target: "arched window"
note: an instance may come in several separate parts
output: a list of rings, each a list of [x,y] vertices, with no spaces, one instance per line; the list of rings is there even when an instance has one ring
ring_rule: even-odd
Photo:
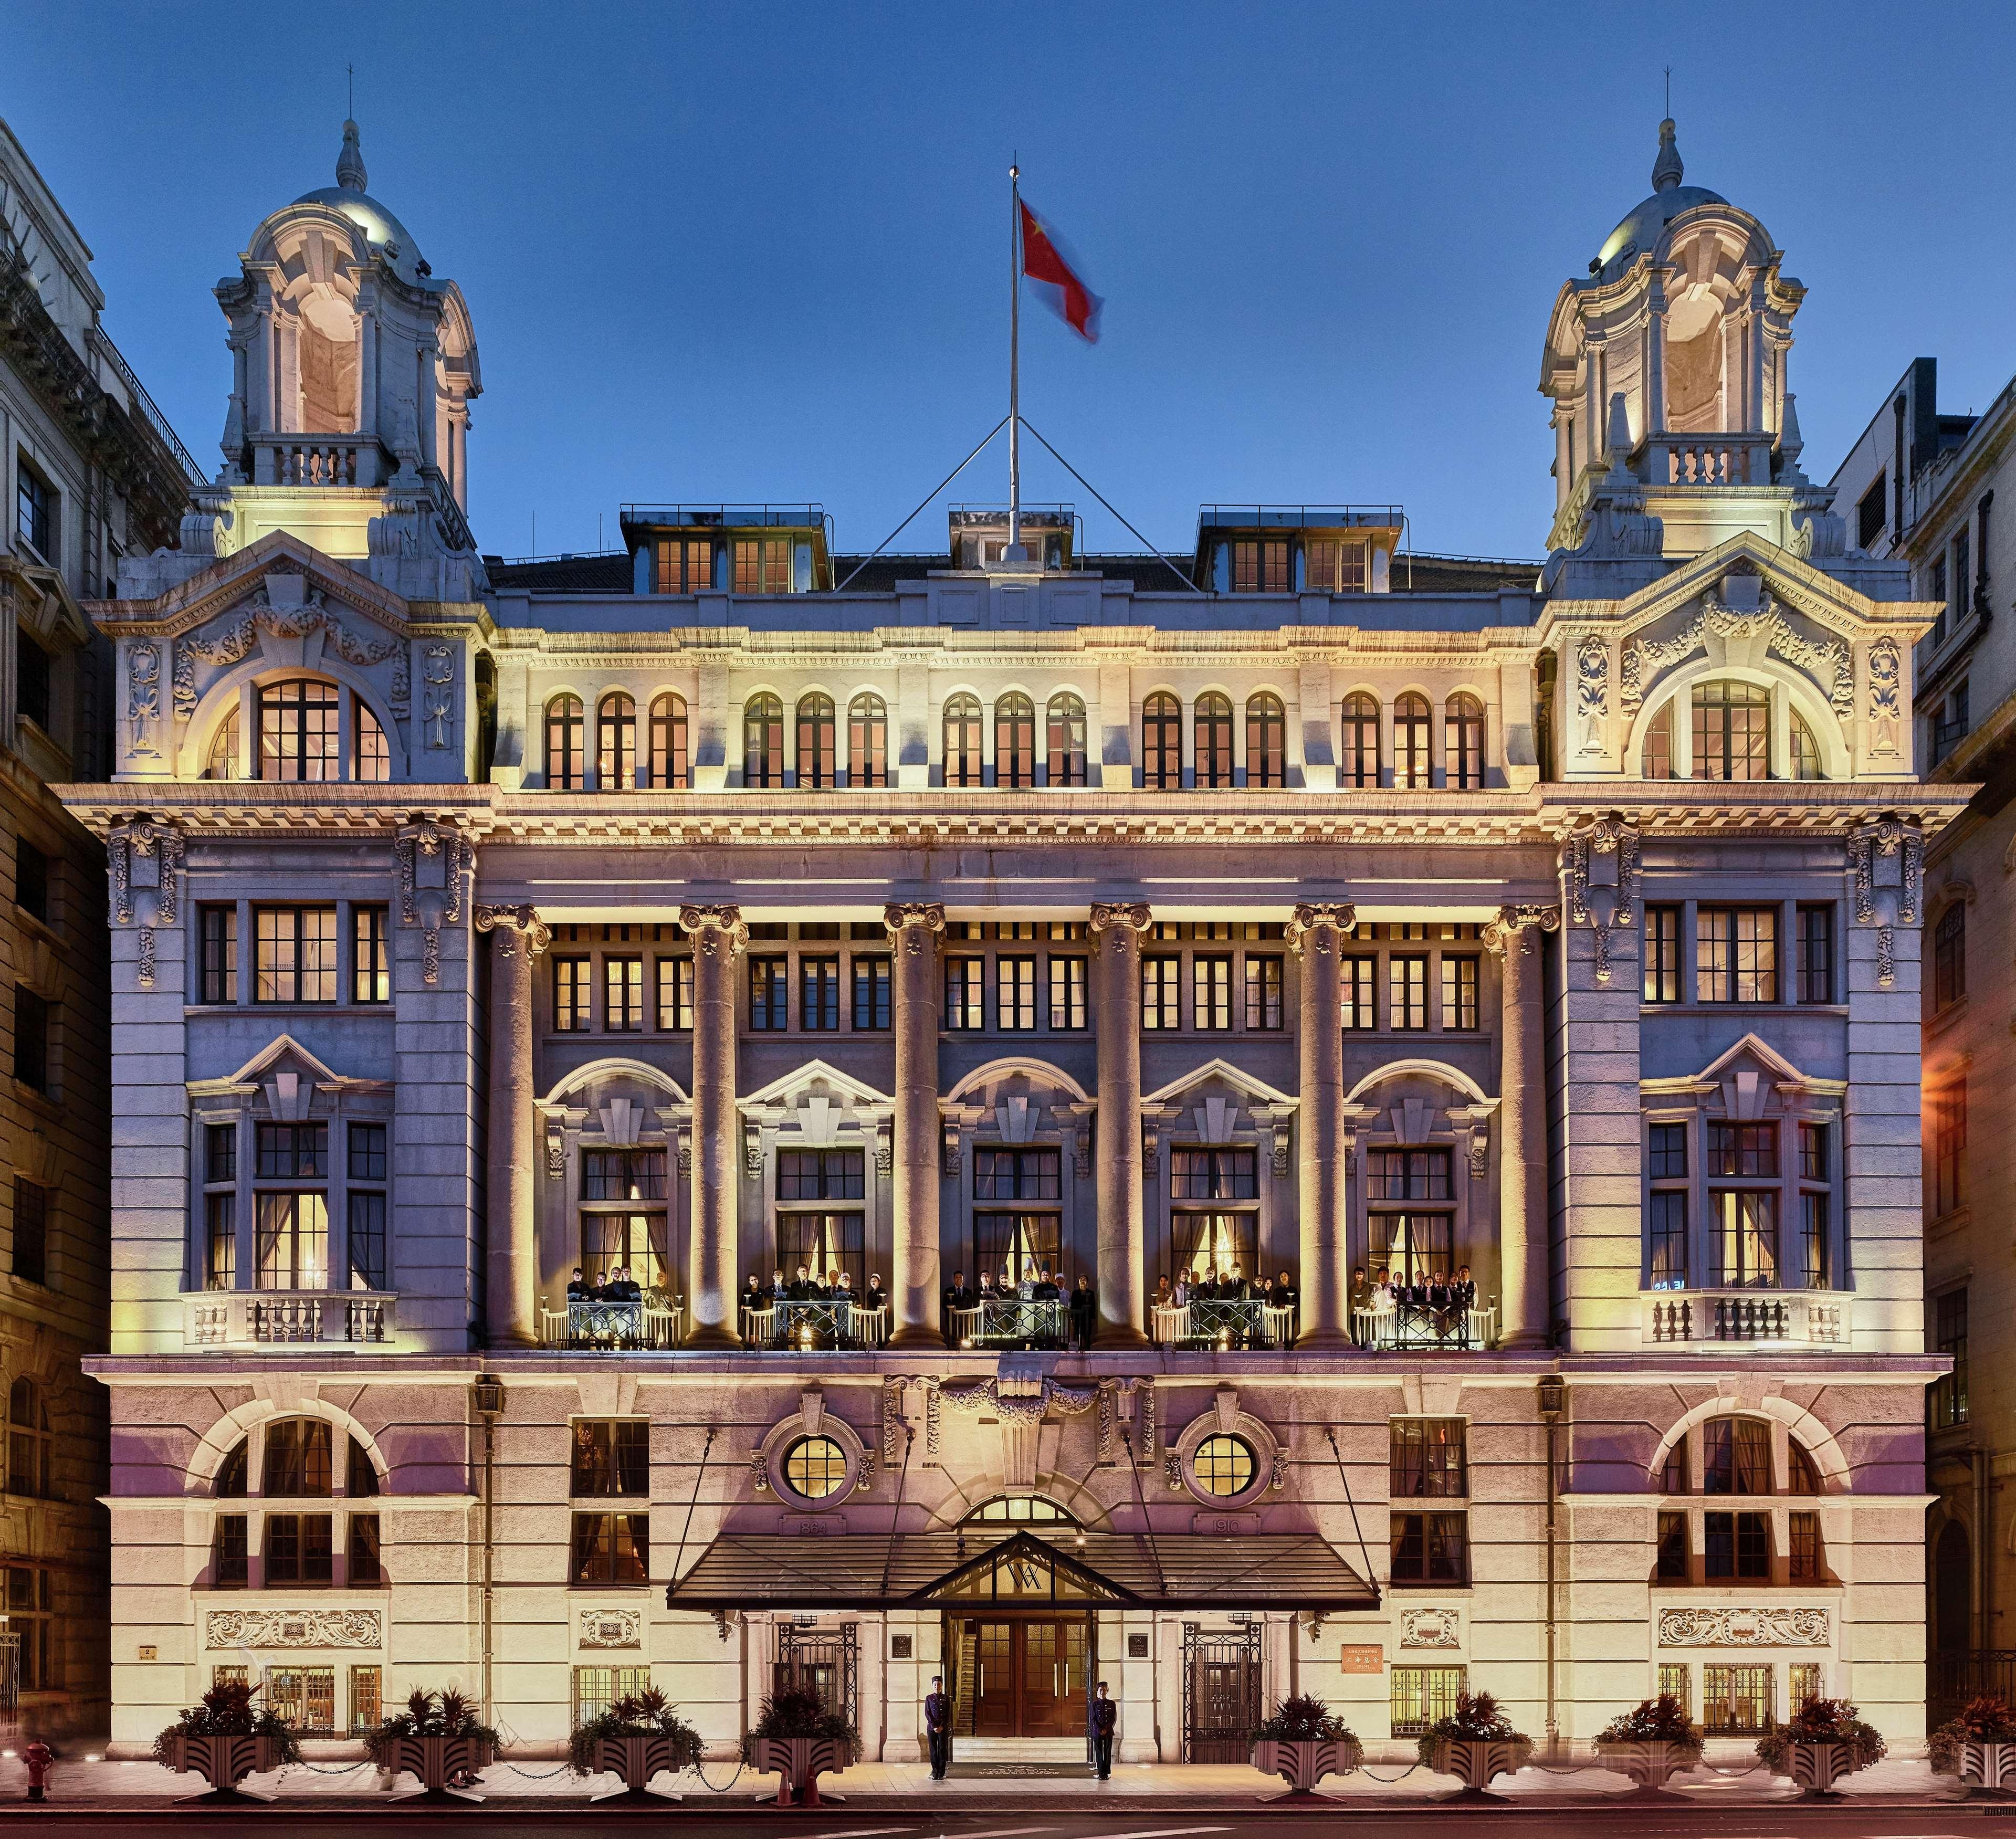
[[[1394,738],[1394,785],[1411,788],[1425,787],[1431,784],[1430,740],[1430,707],[1425,697],[1417,693],[1409,693],[1400,696],[1395,707]]]
[[[636,785],[636,720],[634,700],[626,693],[614,692],[604,696],[599,704],[597,718],[599,750],[598,781],[599,789],[605,791],[634,789]]]
[[[837,729],[835,706],[830,696],[815,691],[801,696],[797,709],[797,784],[802,788],[831,788],[837,783]]]
[[[998,700],[995,711],[995,784],[1000,787],[1032,787],[1035,783],[1035,709],[1031,698],[1020,693],[1010,693]]]
[[[52,1443],[47,1405],[35,1383],[25,1375],[16,1377],[10,1386],[8,1416],[7,1486],[10,1493],[46,1499],[51,1492],[51,1456]]]
[[[1456,789],[1481,789],[1484,783],[1484,709],[1478,699],[1463,693],[1449,697],[1445,711],[1445,784]]]
[[[967,1513],[960,1524],[1036,1524],[1076,1526],[1078,1523],[1075,1517],[1053,1501],[1041,1496],[1001,1497],[986,1501]]]
[[[1669,779],[1675,776],[1672,750],[1673,704],[1670,700],[1658,710],[1647,727],[1641,757],[1641,777],[1646,779]]]
[[[1084,787],[1087,783],[1085,704],[1077,695],[1069,692],[1058,692],[1049,699],[1047,711],[1046,779],[1051,787]]]
[[[579,790],[584,785],[585,716],[581,700],[570,693],[553,697],[546,711],[546,779],[549,789]]]
[[[862,692],[851,700],[849,716],[848,770],[850,786],[856,788],[885,788],[889,783],[887,754],[887,707],[883,698],[873,693]]]
[[[226,1456],[218,1470],[212,1492],[218,1499],[245,1499],[249,1492],[249,1440],[241,1440]]]
[[[743,784],[747,787],[777,789],[784,786],[784,722],[782,701],[776,696],[765,693],[752,697],[745,706],[743,746]]]
[[[663,789],[689,789],[689,777],[686,706],[680,696],[668,693],[655,698],[650,708],[650,785]]]
[[[1250,696],[1247,706],[1247,786],[1280,789],[1286,785],[1286,728],[1284,707],[1280,698],[1269,692]]]
[[[261,1492],[266,1496],[326,1498],[333,1493],[332,1427],[324,1419],[294,1418],[274,1420],[265,1427]]]
[[[360,783],[386,783],[391,779],[391,754],[383,729],[370,708],[360,700],[355,703],[355,778]]]
[[[1229,788],[1234,785],[1233,707],[1228,697],[1214,692],[1199,697],[1193,711],[1194,784],[1200,788]]]
[[[1692,699],[1693,777],[1697,780],[1759,781],[1769,777],[1769,696],[1762,687],[1733,681],[1716,681],[1696,686]]]
[[[1824,777],[1819,747],[1816,738],[1804,718],[1796,710],[1790,711],[1790,736],[1793,779],[1801,781],[1819,781]]]
[[[1817,1473],[1809,1453],[1796,1441],[1788,1441],[1787,1488],[1794,1495],[1817,1495],[1822,1492]]]
[[[959,693],[947,700],[943,713],[943,783],[948,787],[977,787],[984,783],[982,716],[978,698],[969,693]]]
[[[235,705],[218,725],[214,736],[203,776],[212,780],[236,779],[239,776],[239,713]]]
[[[1702,1427],[1701,1488],[1706,1494],[1769,1495],[1773,1492],[1769,1423],[1759,1419],[1733,1416],[1711,1419]]]
[[[369,1453],[354,1434],[349,1438],[345,1492],[352,1498],[367,1498],[377,1496],[380,1492],[380,1477]]]
[[[1143,709],[1143,784],[1146,788],[1169,790],[1182,789],[1181,707],[1175,694],[1158,691],[1147,698]]]
[[[304,678],[260,686],[256,696],[257,776],[263,780],[286,782],[326,782],[341,778],[339,737],[340,694],[335,684]]]
[[[1342,706],[1341,747],[1338,763],[1339,784],[1355,787],[1376,787],[1379,783],[1378,706],[1375,699],[1367,693],[1359,692],[1346,697]]]

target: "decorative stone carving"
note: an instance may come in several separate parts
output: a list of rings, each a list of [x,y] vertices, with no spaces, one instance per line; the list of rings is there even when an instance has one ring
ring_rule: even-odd
[[[1595,933],[1595,977],[1600,985],[1611,982],[1612,933],[1633,926],[1638,883],[1640,840],[1637,831],[1619,819],[1609,816],[1571,832],[1561,847],[1561,862],[1568,883],[1569,924],[1590,927]]]
[[[748,937],[747,927],[741,918],[739,905],[683,905],[679,912],[681,927],[692,937],[696,953],[711,959],[725,948],[731,957],[745,949]]]
[[[564,1179],[565,1153],[564,1131],[556,1121],[549,1128],[546,1137],[546,1173],[550,1179],[558,1180]]]
[[[1516,948],[1528,952],[1537,948],[1535,934],[1558,930],[1562,916],[1559,907],[1521,903],[1501,906],[1496,919],[1485,925],[1482,938],[1488,949],[1498,953]]]
[[[1481,1180],[1486,1178],[1489,1167],[1489,1139],[1487,1130],[1481,1125],[1473,1130],[1470,1137],[1468,1152],[1469,1171],[1473,1179]]]
[[[131,725],[130,752],[135,756],[158,756],[160,750],[154,740],[154,730],[160,713],[160,652],[159,646],[150,642],[134,645],[128,655],[128,718]]]
[[[1854,880],[1855,918],[1859,925],[1874,925],[1877,930],[1877,980],[1880,988],[1892,988],[1895,977],[1895,927],[1917,924],[1922,902],[1923,843],[1920,830],[1892,817],[1859,826],[1848,844],[1849,861]]]
[[[584,1649],[635,1649],[642,1646],[642,1612],[635,1607],[597,1609],[585,1608],[579,1611],[579,1646]]]
[[[1285,932],[1287,944],[1299,957],[1313,952],[1319,955],[1330,955],[1331,950],[1329,928],[1334,927],[1339,934],[1350,930],[1355,923],[1355,906],[1350,903],[1297,904]]]
[[[450,745],[449,728],[454,718],[455,660],[454,649],[443,642],[427,645],[423,654],[423,678],[427,688],[424,699],[425,744],[429,749],[445,749]]]
[[[108,872],[111,880],[113,917],[118,926],[139,926],[136,981],[143,991],[154,988],[157,929],[174,927],[178,922],[180,873],[185,850],[182,834],[175,826],[147,819],[115,826],[108,837]]]
[[[452,825],[430,819],[401,826],[395,834],[402,923],[421,925],[423,931],[423,981],[431,986],[439,981],[441,933],[445,927],[459,923],[461,917],[464,880],[474,868],[474,848]]]
[[[1143,1169],[1145,1175],[1153,1176],[1159,1172],[1159,1136],[1154,1127],[1150,1125],[1144,1128],[1143,1134]]]
[[[473,925],[478,932],[495,932],[492,948],[499,956],[513,956],[521,945],[534,958],[543,952],[551,943],[552,933],[530,904],[477,904],[473,909]]]
[[[1603,747],[1604,725],[1609,708],[1610,650],[1607,640],[1597,633],[1587,633],[1580,639],[1576,652],[1576,704],[1579,732],[1578,752],[1585,754],[1600,753]]]
[[[893,1172],[894,1154],[893,1140],[890,1132],[886,1128],[877,1130],[873,1140],[873,1156],[875,1168],[879,1176],[887,1177]]]
[[[394,704],[401,700],[399,686],[403,671],[404,642],[394,637],[376,642],[359,637],[326,608],[319,592],[306,587],[302,576],[277,572],[265,578],[249,599],[240,604],[232,622],[204,637],[185,636],[176,644],[171,696],[176,718],[186,722],[194,713],[198,700],[194,670],[199,662],[226,667],[240,661],[256,648],[261,628],[279,637],[298,639],[319,630],[337,655],[354,667],[369,668],[398,654],[402,662],[394,675]],[[300,598],[290,600],[285,585],[275,592],[274,583],[294,584]]]
[[[1089,1178],[1092,1172],[1091,1130],[1082,1123],[1075,1130],[1073,1139],[1074,1173],[1080,1179]]]
[[[1627,713],[1640,705],[1645,686],[1656,675],[1702,648],[1709,636],[1741,641],[1763,639],[1766,650],[1805,670],[1827,695],[1831,707],[1845,727],[1852,722],[1854,710],[1852,656],[1848,643],[1834,637],[1808,638],[1794,628],[1767,592],[1755,613],[1730,607],[1711,596],[1705,597],[1701,610],[1680,631],[1665,640],[1639,638],[1625,648],[1620,671],[1620,700]]]
[[[1111,933],[1111,948],[1117,952],[1124,952],[1129,948],[1125,934],[1129,930],[1137,934],[1146,930],[1151,922],[1150,908],[1144,902],[1121,903],[1094,902],[1090,908],[1089,930],[1094,935]]]
[[[1661,1608],[1658,1616],[1658,1642],[1660,1646],[1824,1646],[1829,1644],[1829,1611],[1824,1607],[1777,1607],[1745,1606],[1699,1608]]]
[[[1404,1649],[1456,1650],[1461,1646],[1460,1614],[1454,1609],[1427,1607],[1402,1610],[1399,1645]]]
[[[374,1609],[259,1610],[209,1610],[205,1624],[205,1646],[210,1650],[239,1648],[316,1648],[376,1647],[382,1644],[382,1612]]]
[[[752,1178],[761,1177],[763,1168],[763,1152],[761,1128],[751,1127],[745,1129],[743,1135],[743,1167],[745,1174]]]
[[[1284,1121],[1275,1123],[1272,1134],[1271,1174],[1277,1179],[1285,1179],[1291,1173],[1291,1132],[1290,1125]]]
[[[885,905],[883,922],[893,942],[913,956],[925,951],[928,935],[942,932],[946,921],[944,905],[936,902],[905,902]]]
[[[1895,756],[1899,753],[1902,730],[1901,650],[1895,641],[1886,634],[1873,642],[1867,654],[1869,752],[1872,755]]]

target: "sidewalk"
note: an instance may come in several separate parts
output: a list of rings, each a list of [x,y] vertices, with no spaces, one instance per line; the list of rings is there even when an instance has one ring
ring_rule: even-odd
[[[925,1803],[966,1810],[999,1805],[1005,1794],[1031,1801],[1082,1802],[1089,1793],[1108,1802],[1255,1810],[1284,1785],[1241,1765],[1119,1766],[1104,1785],[1078,1775],[931,1780],[925,1764],[864,1763],[821,1780],[854,1811],[916,1811]],[[57,1806],[137,1808],[164,1805],[206,1791],[198,1778],[178,1776],[151,1762],[85,1762],[80,1757],[59,1761],[52,1774],[51,1799]],[[388,1793],[369,1763],[301,1764],[247,1780],[247,1790],[285,1805],[380,1810],[419,1791],[409,1775]],[[614,1776],[575,1777],[558,1761],[499,1764],[484,1773],[480,1790],[491,1807],[586,1805],[620,1789]],[[1460,1788],[1456,1779],[1395,1762],[1327,1780],[1323,1790],[1345,1807],[1417,1806]],[[1532,1765],[1494,1787],[1510,1802],[1532,1806],[1591,1806],[1630,1794],[1623,1776],[1587,1765],[1557,1772]],[[1888,1761],[1846,1780],[1843,1793],[1864,1805],[1921,1805],[1961,1798],[1956,1780],[1934,1776],[1924,1760]],[[659,1783],[684,1796],[683,1808],[699,1812],[775,1800],[779,1780],[725,1763],[708,1763],[704,1781],[690,1772]],[[1797,1800],[1792,1783],[1756,1769],[1741,1776],[1699,1769],[1675,1778],[1672,1787],[1699,1805],[1756,1805]],[[18,1759],[0,1758],[0,1807],[20,1802],[26,1790],[26,1771]]]

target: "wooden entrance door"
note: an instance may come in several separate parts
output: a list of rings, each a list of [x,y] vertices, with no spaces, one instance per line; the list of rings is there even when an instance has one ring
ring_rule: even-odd
[[[1086,1625],[1082,1618],[968,1618],[965,1632],[971,1660],[971,1719],[959,1723],[977,1737],[1069,1736],[1082,1733],[1085,1726]]]

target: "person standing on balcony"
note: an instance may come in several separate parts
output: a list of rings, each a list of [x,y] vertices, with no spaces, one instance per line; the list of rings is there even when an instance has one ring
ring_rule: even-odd
[[[1072,1347],[1082,1351],[1089,1351],[1097,1323],[1097,1298],[1089,1277],[1081,1273],[1070,1297],[1070,1315]]]
[[[949,1315],[952,1312],[970,1310],[977,1305],[978,1296],[967,1283],[964,1272],[956,1272],[952,1284],[945,1294],[944,1307]]]

